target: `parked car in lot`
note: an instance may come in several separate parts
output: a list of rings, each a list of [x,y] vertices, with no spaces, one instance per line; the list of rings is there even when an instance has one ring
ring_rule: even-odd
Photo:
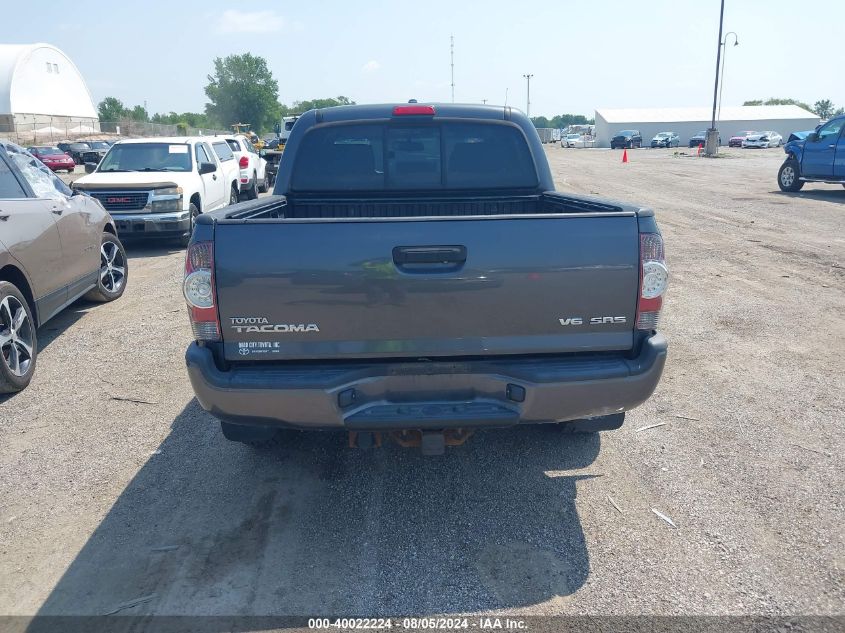
[[[99,202],[84,195],[76,195],[54,174],[29,152],[13,144],[0,142],[0,393],[19,391],[29,384],[34,374],[38,352],[37,328],[81,296],[96,301],[112,301],[123,294],[128,278],[128,267],[124,249],[117,236],[115,223]]]
[[[674,147],[679,147],[680,140],[678,135],[673,132],[661,132],[656,134],[651,141],[651,148],[663,147],[665,148]]]
[[[792,192],[800,190],[806,182],[842,183],[845,187],[845,116],[840,116],[832,119],[812,132],[803,140],[796,140],[786,143],[784,147],[787,157],[778,172],[778,184],[781,190]]]
[[[570,148],[582,148],[585,146],[584,137],[580,134],[574,133],[564,135],[561,141],[561,147]]]
[[[743,148],[763,148],[778,147],[783,144],[783,139],[781,135],[774,131],[765,131],[749,135],[743,140],[742,145]]]
[[[226,139],[234,153],[239,167],[239,185],[242,196],[246,199],[255,199],[261,193],[268,191],[270,184],[266,168],[267,162],[246,136],[242,135],[238,135]]]
[[[238,182],[239,174],[238,158],[224,138],[214,138],[209,140],[212,148],[221,166],[223,174],[223,180],[226,182]]]
[[[705,145],[706,141],[707,131],[703,130],[691,137],[689,141],[689,147],[694,148]],[[718,144],[721,145],[721,135],[718,138]]]
[[[749,136],[759,134],[755,131],[743,131],[738,134],[730,137],[728,144],[729,147],[741,147],[746,138]]]
[[[54,171],[66,171],[71,174],[74,171],[76,164],[73,159],[59,148],[54,146],[37,146],[26,148],[30,153],[37,158],[49,168]]]
[[[83,154],[92,151],[92,148],[87,143],[81,142],[61,142],[56,145],[57,147],[70,156],[74,160],[75,164],[83,165]]]
[[[82,158],[83,163],[99,163],[112,146],[104,141],[86,141],[90,148],[90,150],[82,153]]]
[[[639,131],[635,130],[623,130],[613,136],[610,143],[611,149],[622,148],[638,148],[642,146],[642,137]]]
[[[401,443],[418,443],[426,453],[442,453],[445,443],[463,441],[471,429],[560,422],[566,430],[591,432],[619,428],[626,411],[644,402],[654,390],[666,361],[666,340],[656,330],[668,278],[662,241],[652,210],[596,198],[556,192],[546,156],[534,126],[522,112],[488,106],[416,104],[349,106],[310,111],[300,117],[288,140],[273,195],[199,216],[188,250],[183,287],[195,340],[186,352],[188,374],[200,404],[221,420],[224,437],[250,443],[272,440],[280,427],[349,429],[352,443],[377,442],[376,433],[393,433]]]
[[[119,232],[126,238],[178,238],[186,245],[194,223],[200,214],[238,202],[237,166],[224,167],[211,146],[212,139],[204,137],[173,137],[124,140],[115,144],[97,167],[86,165],[87,175],[73,182],[73,188],[95,197],[114,216]]]

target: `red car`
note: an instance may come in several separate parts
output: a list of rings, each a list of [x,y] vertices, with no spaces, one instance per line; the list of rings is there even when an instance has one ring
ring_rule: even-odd
[[[65,170],[69,173],[73,172],[76,166],[74,160],[67,154],[54,146],[37,146],[33,147],[29,147],[28,151],[36,157],[49,168],[53,171],[58,171]]]
[[[744,131],[736,135],[730,137],[729,142],[729,147],[742,147],[743,142],[747,136],[758,134],[754,131]]]

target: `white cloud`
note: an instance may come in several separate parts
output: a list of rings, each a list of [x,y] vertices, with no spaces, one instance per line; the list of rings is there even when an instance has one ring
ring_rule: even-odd
[[[362,72],[367,73],[372,73],[380,69],[380,63],[375,60],[371,60],[362,66]]]
[[[226,10],[220,16],[216,25],[216,30],[221,33],[269,33],[281,30],[285,23],[284,18],[271,10],[248,12],[250,11]]]

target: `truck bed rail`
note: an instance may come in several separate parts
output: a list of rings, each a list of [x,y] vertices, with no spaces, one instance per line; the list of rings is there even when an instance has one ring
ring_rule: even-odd
[[[240,220],[283,218],[290,219],[404,218],[423,217],[471,217],[505,215],[534,215],[601,212],[608,213],[630,212],[635,209],[605,201],[566,195],[555,192],[518,196],[473,197],[447,198],[442,197],[420,198],[397,197],[393,198],[298,198],[275,196],[237,205],[219,219]]]

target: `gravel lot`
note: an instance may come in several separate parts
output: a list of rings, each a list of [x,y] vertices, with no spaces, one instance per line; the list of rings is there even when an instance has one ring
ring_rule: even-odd
[[[798,194],[780,194],[774,180],[783,152],[730,150],[721,160],[698,159],[664,150],[629,151],[630,164],[621,164],[621,152],[547,147],[559,189],[639,202],[654,207],[665,237],[672,278],[663,329],[670,341],[670,359],[655,397],[629,415],[621,431],[575,439],[548,427],[484,432],[438,459],[390,445],[374,451],[350,451],[342,434],[292,434],[286,446],[266,454],[224,441],[214,420],[194,402],[182,359],[190,334],[180,289],[183,253],[176,248],[129,246],[131,272],[126,295],[111,305],[77,304],[42,328],[38,373],[29,389],[0,403],[0,614],[104,614],[194,614],[391,615],[502,611],[534,614],[842,614],[845,601],[845,526],[842,422],[845,408],[845,188],[811,184]],[[652,508],[671,518],[675,528],[657,516]]]

